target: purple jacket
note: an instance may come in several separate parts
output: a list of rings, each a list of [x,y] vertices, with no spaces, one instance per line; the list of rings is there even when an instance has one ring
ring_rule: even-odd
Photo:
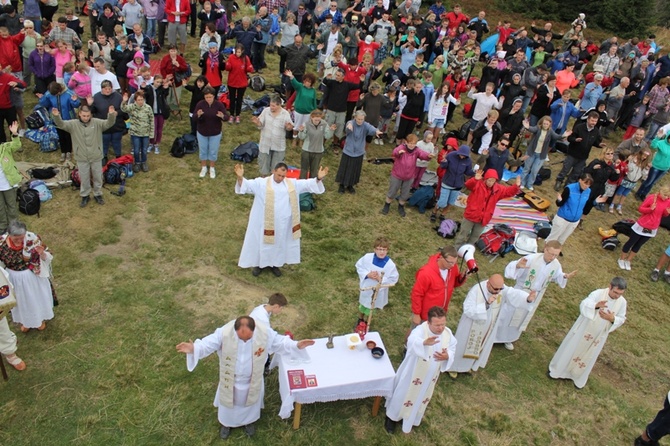
[[[44,54],[40,55],[37,48],[30,53],[28,60],[28,64],[31,71],[36,77],[41,78],[46,78],[54,74],[56,69],[55,59],[49,54],[45,52]]]
[[[415,147],[412,151],[405,144],[401,144],[393,150],[394,163],[392,168],[391,175],[399,180],[406,181],[414,178],[417,158],[427,161],[431,159],[430,154]],[[401,149],[405,153],[400,154]]]

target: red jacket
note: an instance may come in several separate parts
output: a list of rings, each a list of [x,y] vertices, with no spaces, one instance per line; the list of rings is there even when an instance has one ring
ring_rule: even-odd
[[[637,223],[644,228],[651,230],[658,229],[662,218],[666,216],[670,213],[670,198],[663,200],[658,192],[657,194],[649,194],[637,210],[642,214],[638,219]],[[651,208],[655,202],[655,209]]]
[[[177,16],[173,14],[176,10],[176,1],[180,1],[180,12],[179,19],[178,23],[185,24],[190,16],[191,8],[189,0],[166,0],[165,7],[165,12],[169,23],[173,23],[177,22]]]
[[[11,101],[10,95],[10,91],[13,87],[9,86],[9,82],[16,82],[20,88],[26,88],[26,84],[12,75],[0,70],[0,109],[9,109],[14,106]]]
[[[463,217],[472,222],[486,226],[492,218],[497,202],[502,199],[515,196],[520,190],[516,184],[509,186],[504,186],[498,183],[494,184],[492,188],[487,187],[484,179],[477,180],[474,176],[465,182],[465,187],[472,191],[467,200],[467,204]]]
[[[11,64],[11,72],[22,72],[22,60],[21,53],[19,49],[19,46],[25,38],[25,33],[18,33],[18,34],[4,38],[0,38],[0,65],[3,68]]]
[[[177,59],[178,67],[175,67],[172,62],[169,53],[161,59],[160,66],[160,71],[161,75],[165,78],[169,75],[173,75],[177,72],[184,73],[187,71],[187,64],[185,60],[181,55],[177,55]],[[179,87],[179,85],[176,86]]]
[[[232,53],[228,58],[224,68],[229,72],[227,83],[228,87],[239,88],[244,88],[248,86],[248,80],[247,73],[252,73],[254,69],[249,57],[243,54],[241,58]]]
[[[457,14],[453,11],[446,13],[444,17],[449,21],[448,26],[450,30],[455,30],[461,23],[468,24],[469,18],[465,14],[461,13]]]
[[[337,66],[345,71],[344,82],[349,82],[355,84],[361,83],[360,76],[365,75],[368,71],[361,65],[351,65],[340,62]],[[357,102],[359,99],[360,89],[356,89],[354,90],[350,90],[348,95],[347,102]]]
[[[429,309],[434,306],[442,307],[447,312],[453,289],[460,286],[465,282],[466,278],[459,275],[458,265],[454,265],[448,272],[446,281],[442,279],[438,263],[439,258],[442,254],[438,253],[430,257],[427,263],[418,270],[415,276],[415,282],[411,292],[411,304],[412,314],[420,314],[422,321],[427,320],[427,314]]]

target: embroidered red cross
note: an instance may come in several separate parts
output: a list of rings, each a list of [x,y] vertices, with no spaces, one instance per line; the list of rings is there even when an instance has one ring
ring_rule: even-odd
[[[587,333],[584,337],[585,340],[589,341],[595,338],[590,334]]]
[[[405,407],[409,407],[413,406],[413,403],[412,402],[408,400],[408,402],[407,400],[404,404]]]
[[[419,378],[415,379],[412,383],[415,385],[421,385],[422,383],[422,381]]]
[[[255,356],[260,357],[263,353],[265,350],[263,348],[259,348],[254,354]]]
[[[577,357],[572,360],[572,361],[576,363],[578,363],[582,360],[581,359],[580,357]]]
[[[426,405],[430,400],[431,399],[427,398],[423,400],[422,403],[422,404]]]

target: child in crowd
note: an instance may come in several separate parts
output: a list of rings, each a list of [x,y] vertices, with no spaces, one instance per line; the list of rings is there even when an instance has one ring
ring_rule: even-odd
[[[63,67],[63,83],[64,85],[68,85],[71,79],[75,72],[75,63],[73,62],[67,62]]]
[[[81,98],[85,98],[92,94],[91,84],[91,80],[88,74],[89,68],[87,62],[78,63],[76,71],[72,76],[70,80],[67,85],[77,96]]]
[[[153,76],[151,74],[151,70],[149,66],[140,67],[138,76],[135,77],[135,81],[139,88],[143,88],[149,85],[152,85],[154,80]]]
[[[140,68],[145,67],[149,68],[149,64],[144,60],[144,55],[142,51],[136,51],[133,57],[133,60],[126,64],[126,76],[128,80],[128,87],[130,92],[133,93],[137,91],[139,87],[136,78],[140,76]],[[120,69],[124,69],[121,66]]]
[[[138,91],[134,96],[134,103],[128,104],[129,97],[126,92],[123,96],[123,100],[121,106],[121,110],[129,115],[130,119],[130,126],[129,131],[133,148],[133,155],[134,159],[133,172],[139,172],[141,167],[142,172],[149,172],[147,161],[147,151],[149,144],[149,138],[154,135],[154,114],[152,108],[146,103],[144,91]]]
[[[394,141],[391,130],[391,121],[393,118],[394,113],[397,106],[397,88],[394,86],[387,86],[387,92],[383,95],[380,111],[380,117],[378,129],[385,134],[389,134],[389,143]],[[384,143],[383,138],[375,138],[374,143],[378,145],[383,145]]]
[[[417,143],[417,149],[435,157],[436,153],[436,149],[433,143],[433,132],[429,130],[426,130],[423,135],[423,139]],[[412,185],[412,190],[415,190],[419,188],[421,179],[429,164],[430,161],[417,158],[413,184]]]
[[[335,129],[337,128],[336,124],[329,126],[323,118],[323,111],[316,109],[309,114],[309,120],[298,127],[298,138],[303,140],[301,159],[300,179],[314,178],[319,170],[324,151],[324,140],[331,138]]]
[[[164,121],[170,117],[170,109],[167,100],[170,85],[172,81],[165,81],[161,75],[157,74],[150,83],[143,82],[139,84],[141,90],[145,92],[146,103],[152,108],[154,116],[154,134],[149,141],[148,153],[154,150],[155,154],[159,154],[160,150],[159,146],[162,140]]]
[[[119,41],[117,46],[111,51],[112,67],[116,74],[120,87],[120,91],[123,93],[128,92],[129,81],[128,80],[128,64],[132,63],[135,53],[132,49],[126,37],[124,35]]]
[[[395,285],[399,279],[399,274],[395,264],[388,255],[390,244],[389,240],[385,237],[378,237],[374,243],[374,252],[366,254],[357,261],[355,266],[360,280],[359,287],[361,290],[359,296],[359,322],[366,322],[366,318],[370,315],[372,309],[381,309],[388,304],[388,287]],[[371,288],[380,284],[386,286],[378,290],[374,304],[372,305],[373,290]]]
[[[630,139],[634,134],[637,129],[641,127],[646,127],[647,122],[651,114],[648,108],[648,104],[650,99],[650,95],[644,95],[642,99],[639,103],[635,105],[632,114],[632,116],[629,122],[625,133],[622,140]]]
[[[400,196],[398,202],[398,212],[401,217],[405,217],[406,213],[404,207],[410,195],[410,190],[414,178],[416,163],[416,159],[427,160],[434,158],[434,154],[425,152],[421,150],[416,150],[418,138],[415,134],[411,133],[405,137],[405,143],[401,144],[394,149],[393,153],[394,163],[392,168],[389,188],[384,206],[380,213],[385,215],[389,213],[390,205],[400,190]]]
[[[424,106],[423,111],[421,117],[417,126],[417,130],[419,130],[421,126],[425,121],[426,116],[429,110],[431,99],[435,91],[435,88],[432,82],[433,77],[433,73],[429,71],[424,70],[421,77],[422,89],[425,97],[424,102]]]
[[[192,93],[191,100],[189,108],[189,116],[191,120],[191,132],[195,137],[196,133],[196,124],[193,118],[193,113],[198,102],[204,99],[203,89],[207,86],[209,82],[205,76],[201,75],[196,78],[196,79],[193,85],[185,85],[185,89]]]
[[[278,8],[274,7],[270,15],[269,16],[271,24],[270,25],[269,36],[270,34],[270,40],[267,47],[267,51],[270,53],[275,53],[275,43],[278,36],[280,32],[280,24],[281,20]]]
[[[627,171],[616,191],[610,207],[610,213],[613,213],[613,207],[616,207],[616,211],[619,215],[623,215],[622,210],[622,206],[627,196],[636,186],[640,180],[646,180],[651,166],[652,157],[650,149],[644,149],[629,156],[627,164]]]
[[[445,82],[440,86],[438,90],[434,92],[429,99],[428,113],[427,116],[428,130],[433,133],[433,140],[437,141],[441,132],[444,128],[446,124],[450,106],[450,104],[459,105],[460,103],[460,99],[455,99],[450,93],[450,88],[449,84]]]
[[[626,150],[622,150],[615,155],[619,158],[615,161],[615,169],[619,169],[619,175],[617,179],[612,181],[608,178],[606,182],[604,195],[609,198],[614,196],[615,192],[626,176],[628,171],[628,159],[630,155],[630,151]],[[614,214],[614,204],[613,199],[609,207],[609,213]]]

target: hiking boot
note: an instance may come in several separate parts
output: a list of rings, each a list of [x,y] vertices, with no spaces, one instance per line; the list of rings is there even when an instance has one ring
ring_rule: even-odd
[[[134,163],[132,168],[134,173],[138,173],[140,170],[140,163]]]
[[[141,168],[143,172],[148,172],[149,170],[149,168],[147,162],[143,162],[142,164],[141,162]]]
[[[659,280],[660,272],[659,270],[653,270],[650,275],[650,278],[652,282],[656,282]]]
[[[244,427],[245,432],[248,437],[252,437],[255,433],[255,426],[253,423],[245,426]]]
[[[231,428],[226,426],[222,426],[220,430],[220,438],[225,440],[226,439],[230,436],[231,430]]]
[[[388,213],[390,209],[390,203],[385,203],[381,211],[381,214],[385,215],[388,214]]]
[[[104,205],[104,200],[102,196],[94,196],[95,201],[100,205]]]
[[[261,273],[262,271],[260,267],[254,267],[252,270],[252,274],[254,277],[258,277]]]
[[[81,201],[80,206],[82,208],[87,206],[90,200],[90,197],[88,196],[84,196],[86,197],[81,197]]]
[[[401,217],[405,217],[406,215],[405,209],[404,206],[399,204],[398,207],[398,212]]]
[[[282,273],[279,267],[271,267],[271,270],[275,277],[279,277],[283,274]]]
[[[554,190],[556,191],[560,191],[562,187],[562,180],[556,180],[554,186]]]
[[[641,437],[643,436],[640,436],[635,439],[634,446],[653,446],[654,444],[653,440],[651,441],[646,441]]]

